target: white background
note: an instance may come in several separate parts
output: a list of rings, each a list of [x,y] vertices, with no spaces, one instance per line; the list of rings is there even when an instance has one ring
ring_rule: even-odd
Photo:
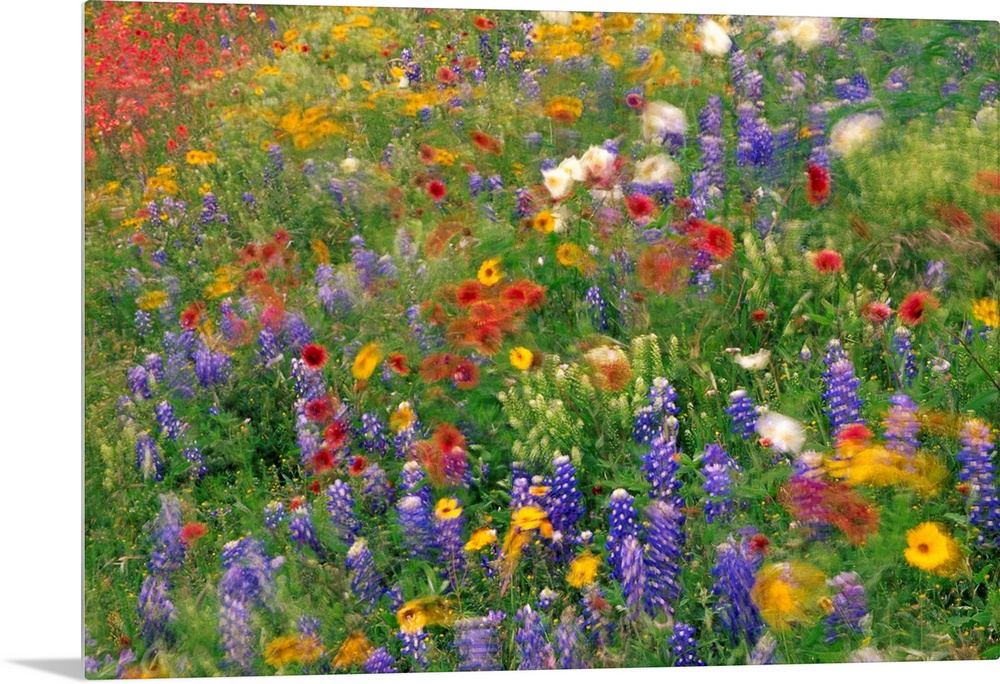
[[[72,0],[4,2],[0,73],[2,127],[0,131],[0,272],[0,341],[3,372],[0,376],[0,507],[0,682],[48,682],[82,678],[82,339],[81,153],[82,81],[82,5]],[[478,682],[593,682],[624,677],[647,681],[696,682],[798,682],[804,679],[875,681],[904,678],[913,681],[1000,682],[1000,663],[960,662],[857,665],[607,671],[586,673],[493,673],[475,676]],[[705,0],[664,3],[636,0],[555,0],[467,3],[417,0],[413,2],[378,2],[386,6],[415,6],[561,9],[587,11],[648,11],[684,13],[867,16],[997,20],[1000,14],[990,3],[959,0],[944,3],[843,0],[818,4],[768,1]],[[411,676],[405,681],[460,680],[460,675]],[[385,681],[386,676],[366,676],[363,682]],[[309,681],[283,676],[280,681]]]

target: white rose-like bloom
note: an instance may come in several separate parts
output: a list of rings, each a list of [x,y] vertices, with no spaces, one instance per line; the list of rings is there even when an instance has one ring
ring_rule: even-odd
[[[812,17],[784,17],[777,20],[775,29],[770,36],[771,41],[780,45],[791,41],[803,51],[808,51],[829,40],[832,30],[832,24],[829,19]]]
[[[341,161],[340,168],[343,173],[352,174],[356,172],[359,166],[359,159],[352,157],[347,157]]]
[[[883,121],[880,114],[872,112],[861,112],[844,118],[837,122],[831,129],[829,143],[829,149],[834,153],[841,156],[846,156],[869,143],[875,136]]]
[[[581,157],[579,161],[582,168],[587,178],[591,180],[603,181],[610,178],[614,169],[615,155],[611,152],[600,146],[591,146]]]
[[[569,195],[573,187],[574,182],[570,173],[561,167],[558,167],[553,169],[542,171],[545,186],[553,200],[559,201]]]
[[[665,154],[660,154],[645,158],[637,164],[633,181],[643,185],[657,185],[669,180],[674,183],[681,175],[681,170],[678,164]]]
[[[611,189],[592,188],[590,194],[595,201],[605,204],[612,204],[623,201],[624,197],[624,193],[621,185],[616,184]]]
[[[733,42],[723,27],[713,20],[709,19],[702,23],[699,29],[699,35],[703,51],[714,56],[721,56],[727,54],[730,50]]]
[[[761,370],[767,367],[770,361],[771,355],[770,350],[762,349],[755,353],[745,356],[739,353],[734,356],[734,361],[743,368],[749,370]]]
[[[542,11],[540,13],[543,20],[547,23],[568,26],[572,23],[572,13],[567,11]]]
[[[586,179],[586,174],[583,166],[580,161],[575,156],[564,159],[560,163],[558,168],[568,173],[573,181],[582,181]]]
[[[686,117],[683,111],[675,106],[666,102],[656,101],[647,104],[642,116],[642,128],[644,139],[649,140],[662,141],[667,135],[683,135],[687,127]]]
[[[787,416],[773,412],[766,412],[757,419],[756,428],[757,432],[763,439],[767,440],[771,448],[783,453],[799,454],[806,441],[805,429],[801,423]]]

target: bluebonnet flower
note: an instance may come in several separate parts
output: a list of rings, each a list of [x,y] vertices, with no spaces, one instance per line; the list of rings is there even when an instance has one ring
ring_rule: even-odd
[[[604,298],[600,286],[594,285],[587,290],[585,297],[590,313],[592,324],[597,331],[601,332],[608,332],[610,328],[607,303]]]
[[[117,664],[116,678],[122,679],[128,671],[128,667],[134,662],[136,658],[134,653],[130,648],[126,648],[121,651]]]
[[[822,395],[827,407],[826,412],[830,420],[831,432],[835,437],[844,426],[864,423],[861,415],[862,401],[857,394],[862,382],[855,376],[854,367],[839,341],[834,339],[829,342],[824,359],[825,368],[822,375],[826,387]]]
[[[604,591],[594,582],[586,590],[580,602],[583,609],[582,621],[584,632],[588,634],[591,642],[598,650],[603,650],[606,646],[615,627],[614,623],[607,616],[609,605],[606,601]]]
[[[679,598],[681,590],[679,581],[680,565],[685,537],[683,530],[685,516],[676,503],[659,500],[653,500],[645,510],[648,525],[646,529],[647,553],[645,561],[648,590],[646,598],[647,607],[652,615],[660,608],[668,614],[673,614],[673,603]]]
[[[709,97],[707,104],[700,112],[698,118],[700,132],[699,143],[701,150],[701,156],[702,170],[706,177],[707,183],[723,191],[725,185],[725,179],[722,128],[722,104],[721,99],[717,94]]]
[[[497,659],[499,652],[499,641],[496,633],[496,629],[505,617],[504,613],[491,611],[487,616],[480,617],[466,618],[456,621],[454,626],[455,634],[455,646],[459,656],[457,671],[488,671],[498,669]]]
[[[726,414],[730,416],[732,423],[731,433],[740,435],[742,439],[747,440],[754,434],[758,413],[753,401],[746,391],[742,389],[738,389],[729,394],[729,406],[726,410]]]
[[[471,173],[469,179],[469,185],[470,195],[474,198],[478,196],[484,189],[484,179],[479,173]]]
[[[551,644],[547,641],[545,628],[541,621],[541,616],[533,610],[529,604],[519,609],[515,617],[519,625],[515,638],[518,645],[520,658],[518,669],[523,670],[552,669],[555,664],[555,659]]]
[[[284,560],[280,557],[271,560],[264,551],[263,544],[251,537],[244,537],[227,543],[223,548],[221,557],[224,572],[218,586],[220,598],[219,630],[225,655],[224,666],[246,675],[251,674],[255,639],[251,626],[251,609],[269,603],[274,593],[274,573]]]
[[[897,393],[890,398],[890,406],[883,422],[884,430],[883,435],[887,441],[887,446],[893,451],[911,460],[922,443],[917,438],[920,426],[917,414],[918,406],[909,396],[903,393]]]
[[[410,658],[413,662],[415,671],[423,671],[428,667],[429,663],[428,653],[429,647],[429,637],[422,627],[411,631],[403,630],[397,633],[397,637],[402,642],[401,655]]]
[[[554,641],[554,652],[558,669],[582,669],[586,666],[583,656],[581,640],[582,632],[579,620],[574,613],[572,607],[566,607],[555,630]]]
[[[408,325],[421,350],[426,353],[440,346],[443,342],[443,338],[438,334],[429,329],[422,321],[419,305],[414,305],[406,309],[406,316]]]
[[[279,144],[273,143],[268,146],[268,153],[269,161],[265,166],[263,174],[265,186],[271,186],[277,179],[279,174],[284,170],[285,166],[283,151]]]
[[[145,367],[141,365],[136,365],[129,370],[127,377],[127,383],[130,390],[136,399],[151,399],[152,393],[149,384],[149,374]]]
[[[223,351],[213,351],[199,341],[192,355],[195,375],[202,387],[210,387],[214,385],[224,383],[228,378],[231,367],[231,357]]]
[[[418,559],[427,558],[433,542],[432,521],[428,503],[418,495],[411,494],[400,499],[396,507],[399,517],[399,521],[404,533],[404,543],[408,548],[411,556]]]
[[[704,509],[707,523],[711,523],[721,516],[726,516],[732,511],[733,505],[730,489],[731,485],[731,474],[735,471],[739,471],[739,466],[726,452],[721,445],[711,444],[706,446],[702,459],[702,472],[705,478],[704,489],[709,498],[706,502]]]
[[[455,586],[465,562],[464,553],[464,545],[461,538],[464,520],[459,502],[455,499],[442,499],[436,504],[433,525],[434,534],[440,553],[440,562],[442,566],[442,574],[451,581],[451,586]]]
[[[769,632],[764,634],[759,638],[748,656],[747,660],[749,665],[765,665],[774,664],[778,643],[777,639]]]
[[[177,419],[173,408],[168,401],[161,401],[154,409],[155,416],[163,434],[169,439],[176,441],[186,426]]]
[[[554,603],[559,595],[557,592],[547,587],[542,589],[539,593],[537,604],[539,610],[547,611]]]
[[[147,311],[137,310],[134,319],[134,324],[138,335],[144,338],[149,336],[153,333],[152,321],[152,317]]]
[[[405,463],[400,475],[402,491],[419,496],[428,506],[430,502],[430,487],[424,483],[426,478],[426,474],[418,461],[412,460]]]
[[[737,108],[737,120],[738,138],[736,154],[736,159],[739,166],[765,167],[771,163],[774,150],[774,141],[772,132],[765,119],[759,115],[753,104],[744,101]]]
[[[744,639],[748,643],[755,643],[763,631],[764,625],[759,612],[751,597],[750,592],[755,582],[755,575],[760,565],[760,557],[750,549],[747,540],[735,541],[731,536],[728,541],[716,548],[716,562],[710,573],[716,579],[711,590],[717,599],[715,610],[719,617],[720,626],[733,645]]]
[[[367,509],[374,515],[381,515],[386,511],[389,505],[393,503],[393,493],[390,487],[386,473],[378,464],[372,463],[367,466],[362,474],[363,485],[362,494]]]
[[[163,464],[161,456],[156,444],[152,437],[148,433],[144,432],[138,436],[135,449],[137,468],[145,480],[153,479],[156,481],[162,481],[164,477],[163,470]]]
[[[264,521],[265,527],[273,532],[287,519],[288,515],[283,503],[279,501],[271,501],[264,507]]]
[[[869,84],[862,72],[858,71],[853,77],[840,79],[834,82],[834,89],[836,97],[842,100],[853,103],[862,101],[871,96],[871,89]]]
[[[168,625],[176,617],[176,610],[168,596],[168,584],[164,578],[153,575],[147,575],[141,588],[138,599],[138,611],[141,622],[141,630],[146,643],[151,645],[158,640],[168,638]]]
[[[306,402],[326,396],[327,390],[322,369],[310,369],[302,359],[294,358],[291,362],[291,375],[295,392],[299,399]]]
[[[349,572],[351,589],[366,615],[371,613],[378,601],[385,592],[384,581],[377,569],[374,560],[365,539],[358,537],[354,542],[347,554],[346,566]]]
[[[386,455],[388,448],[388,443],[385,436],[385,431],[383,426],[376,415],[368,413],[363,413],[362,418],[361,447],[368,452],[374,452],[382,456]]]
[[[642,463],[641,469],[645,478],[650,485],[650,498],[666,498],[677,492],[679,485],[676,475],[679,468],[679,463],[675,458],[677,451],[676,439],[678,430],[676,417],[670,416],[665,421],[667,427],[663,433],[655,436],[650,443],[648,451],[641,456]]]
[[[363,666],[365,672],[371,674],[398,673],[399,671],[395,664],[395,660],[388,650],[384,646],[373,650],[369,655]]]
[[[348,484],[338,479],[326,489],[327,502],[326,506],[330,520],[339,538],[346,544],[353,544],[356,535],[361,528],[353,510],[354,504],[351,490]]]
[[[607,558],[613,577],[620,582],[624,580],[623,551],[623,544],[628,537],[638,539],[640,532],[640,528],[634,507],[634,497],[625,490],[620,488],[612,493],[609,504],[609,528],[605,548],[608,554]]]
[[[991,545],[995,548],[1000,541],[1000,498],[997,485],[996,468],[993,459],[994,443],[991,439],[989,426],[983,421],[978,419],[971,419],[964,422],[959,433],[959,440],[962,448],[956,457],[961,466],[959,480],[968,487],[967,499],[969,503],[969,521],[977,535],[976,544],[980,546]]]
[[[858,633],[863,632],[865,619],[868,615],[868,605],[867,593],[856,572],[843,572],[826,581],[832,592],[830,613],[826,621],[828,629],[826,640],[828,643],[834,641],[840,632],[846,629]]]
[[[639,408],[636,412],[633,431],[633,437],[637,443],[642,444],[649,443],[655,436],[663,434],[664,428],[664,420],[669,416],[677,416],[678,410],[676,405],[677,395],[667,378],[658,377],[653,379],[648,395],[647,404]]]
[[[583,517],[585,511],[582,501],[582,495],[578,488],[577,472],[569,456],[559,455],[553,459],[554,476],[551,481],[545,508],[554,531],[560,532],[566,540],[574,537],[578,521]]]
[[[205,464],[205,460],[200,448],[196,446],[184,448],[181,454],[184,459],[190,464],[188,470],[188,476],[194,480],[201,480],[207,474],[208,470]]]
[[[300,548],[306,546],[310,548],[321,558],[326,557],[317,537],[317,532],[312,517],[312,506],[307,503],[302,503],[291,511],[289,523],[289,530],[291,538],[296,541]]]
[[[674,657],[673,666],[704,666],[705,662],[697,656],[697,643],[694,637],[695,633],[695,627],[682,622],[675,622],[673,632],[668,642]]]
[[[917,373],[917,365],[911,337],[912,333],[908,328],[901,326],[896,329],[892,341],[892,349],[894,360],[894,373],[901,387],[910,387]]]
[[[317,288],[317,299],[329,315],[336,316],[344,316],[352,310],[355,302],[355,297],[344,273],[334,273],[333,268],[328,264],[321,264],[316,270],[315,281]]]
[[[647,585],[646,568],[644,563],[642,546],[637,536],[628,535],[622,540],[619,552],[619,564],[621,576],[620,580],[629,618],[635,620],[641,611],[646,600]]]

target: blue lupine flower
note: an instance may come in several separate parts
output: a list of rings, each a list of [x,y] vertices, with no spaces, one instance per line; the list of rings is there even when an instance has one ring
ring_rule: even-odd
[[[645,510],[648,525],[646,529],[647,553],[645,561],[648,590],[646,598],[647,607],[652,614],[661,609],[668,614],[673,614],[674,602],[679,598],[681,590],[679,581],[681,556],[685,538],[683,530],[685,516],[676,503],[659,500],[653,500]]]
[[[176,616],[176,610],[168,596],[168,584],[164,578],[149,574],[145,579],[141,588],[138,599],[138,611],[141,623],[141,630],[146,643],[150,645],[159,640],[168,637],[168,625]]]
[[[451,586],[454,587],[458,581],[465,564],[464,551],[464,545],[461,537],[464,524],[464,516],[459,508],[458,515],[453,515],[455,509],[443,511],[439,501],[433,524],[434,536],[440,552],[439,562],[442,566],[442,575],[451,580]]]
[[[518,669],[523,670],[552,669],[555,663],[555,659],[551,644],[547,642],[545,628],[541,621],[541,616],[533,610],[529,604],[519,609],[515,617],[519,625],[515,638],[518,645],[520,659]]]
[[[676,418],[670,416],[665,420],[666,428],[663,433],[655,436],[649,446],[649,450],[641,456],[642,463],[641,468],[645,478],[650,485],[650,498],[665,498],[669,497],[680,488],[676,475],[679,468],[679,462],[674,458],[677,454],[676,441],[678,428]]]
[[[224,383],[228,378],[232,365],[230,355],[222,351],[212,351],[200,341],[192,354],[195,375],[202,387],[210,387],[214,385]]]
[[[867,593],[856,572],[843,572],[826,581],[831,590],[832,611],[826,621],[828,629],[826,640],[828,643],[834,641],[840,632],[846,630],[858,633],[862,632],[864,628],[864,621],[868,613],[868,605]]]
[[[149,399],[153,396],[149,386],[149,374],[143,365],[136,365],[129,370],[127,377],[127,383],[133,395],[137,399]]]
[[[553,459],[554,475],[550,484],[550,489],[545,501],[545,508],[554,531],[560,532],[567,541],[575,536],[577,523],[585,513],[581,493],[578,489],[577,472],[571,460],[568,456],[559,455]]]
[[[135,449],[137,468],[142,475],[144,480],[152,479],[156,481],[161,481],[164,479],[162,458],[154,440],[149,434],[144,432],[138,436]]]
[[[754,434],[758,414],[754,402],[745,390],[739,389],[729,394],[729,406],[726,410],[732,421],[732,433],[740,435],[742,439],[747,440]]]
[[[163,434],[169,439],[176,441],[186,426],[177,419],[173,408],[168,401],[161,401],[154,409],[155,416]]]
[[[370,674],[393,673],[398,673],[399,671],[395,664],[395,660],[388,650],[384,646],[373,650],[369,655],[363,666],[364,671]]]
[[[208,470],[206,466],[204,457],[199,447],[193,446],[184,449],[181,454],[184,459],[190,464],[188,470],[188,476],[194,480],[201,480],[207,474]]]
[[[558,669],[582,669],[586,666],[583,655],[582,642],[582,631],[579,619],[574,614],[571,608],[567,608],[563,613],[558,625],[555,630],[554,641],[554,652]]]
[[[980,546],[991,546],[995,549],[1000,540],[1000,499],[993,455],[995,443],[991,440],[989,427],[983,420],[971,419],[964,422],[960,430],[959,439],[962,448],[956,457],[961,466],[959,479],[970,487],[967,497],[969,508],[969,521],[977,535],[976,544]]]
[[[354,504],[351,490],[348,484],[338,479],[326,489],[327,502],[326,506],[330,520],[339,538],[346,544],[353,544],[357,533],[361,528],[353,510]]]
[[[843,427],[854,424],[864,424],[861,414],[863,403],[858,394],[861,382],[855,375],[854,367],[838,340],[834,339],[828,345],[824,360],[825,368],[822,374],[826,387],[822,395],[827,407],[826,412],[830,420],[831,432],[835,437]]]
[[[678,412],[676,404],[677,394],[666,378],[658,377],[653,380],[648,393],[647,404],[637,410],[634,422],[633,437],[637,443],[642,444],[649,443],[655,436],[663,434],[664,428],[664,419],[670,416],[676,416]]]
[[[647,585],[646,568],[643,557],[642,545],[636,536],[629,535],[625,537],[620,546],[619,557],[622,590],[625,598],[629,618],[635,620],[641,611],[646,600]]]
[[[317,532],[312,517],[312,506],[307,503],[302,503],[290,513],[289,528],[290,536],[301,547],[309,547],[321,558],[326,557],[317,537]]]
[[[585,296],[585,300],[588,305],[591,317],[592,324],[597,331],[601,332],[609,332],[610,326],[607,308],[607,303],[604,298],[600,287],[596,285],[588,289]]]
[[[404,543],[408,548],[411,556],[418,559],[428,558],[433,543],[432,520],[432,515],[427,501],[416,495],[411,494],[401,498],[396,507],[399,517],[399,521],[404,533]]]
[[[134,319],[134,324],[138,335],[144,338],[149,336],[153,333],[152,320],[152,316],[147,311],[137,310]]]
[[[640,533],[640,529],[634,507],[634,497],[625,490],[620,488],[612,493],[609,504],[609,528],[605,548],[608,554],[607,559],[614,578],[621,582],[624,578],[624,571],[622,555],[624,541],[630,537],[637,539]]]
[[[910,387],[917,373],[917,365],[912,343],[911,332],[908,328],[901,326],[894,333],[892,345],[894,373],[901,387]]]
[[[224,571],[218,587],[220,597],[219,630],[225,655],[224,664],[227,668],[247,675],[251,674],[255,640],[250,621],[252,608],[268,604],[274,595],[274,573],[284,560],[280,557],[273,559],[268,558],[264,551],[263,544],[251,537],[244,537],[227,543],[223,548],[221,557]]]
[[[710,572],[716,580],[711,590],[718,599],[714,610],[718,613],[721,630],[729,636],[730,642],[734,645],[743,640],[748,643],[755,643],[763,631],[764,625],[759,612],[751,597],[750,592],[755,582],[755,575],[761,563],[760,557],[749,549],[748,543],[744,540],[736,542],[731,536],[728,541],[718,546],[716,554],[716,563]]]
[[[697,643],[694,637],[695,633],[695,627],[682,622],[676,622],[673,628],[673,632],[668,642],[674,657],[673,666],[704,666],[705,662],[697,656]]]
[[[765,119],[759,115],[753,104],[749,102],[743,102],[737,107],[738,121],[737,119],[738,137],[736,155],[737,165],[744,166],[764,167],[771,163],[774,150],[774,141],[772,132]]]
[[[705,478],[704,489],[709,498],[706,502],[704,507],[706,522],[713,523],[717,517],[726,516],[732,511],[733,503],[730,497],[731,475],[734,471],[739,471],[739,466],[726,452],[721,445],[711,444],[706,446],[702,459],[702,472]]]
[[[912,460],[921,443],[917,438],[920,426],[917,414],[918,406],[909,396],[903,393],[897,393],[890,398],[890,407],[883,422],[884,428],[883,435],[887,441],[887,445],[891,450]]]
[[[397,637],[402,643],[401,654],[412,659],[414,666],[414,670],[419,671],[425,670],[429,664],[428,652],[429,648],[429,637],[422,627],[412,631],[403,630],[397,633]]]
[[[264,507],[264,523],[267,528],[273,532],[287,519],[288,515],[283,503],[279,501],[271,501]]]
[[[364,538],[357,538],[347,553],[346,566],[349,572],[351,589],[366,615],[373,611],[377,602],[386,591],[383,579],[376,567],[372,555]]]
[[[501,612],[491,612],[487,616],[461,619],[454,624],[455,636],[455,646],[459,656],[457,671],[489,671],[499,669],[497,659],[499,652],[499,642],[495,630],[506,616]]]

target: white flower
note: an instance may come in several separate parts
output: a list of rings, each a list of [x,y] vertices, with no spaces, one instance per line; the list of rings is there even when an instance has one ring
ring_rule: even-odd
[[[762,438],[767,441],[770,447],[779,452],[796,454],[800,452],[806,441],[806,435],[802,424],[790,417],[773,412],[767,412],[760,416],[756,424],[756,429]]]
[[[568,26],[572,23],[572,13],[567,11],[542,11],[540,13],[543,20],[547,23]]]
[[[662,141],[668,135],[683,135],[687,127],[686,117],[683,111],[675,106],[665,102],[655,101],[647,104],[642,116],[642,125],[643,135],[646,140]]]
[[[713,20],[709,19],[702,23],[699,29],[699,34],[703,51],[714,56],[722,56],[729,52],[732,45],[732,41],[725,29]]]
[[[829,19],[812,17],[784,17],[777,20],[775,29],[770,36],[771,41],[780,45],[791,41],[803,51],[811,50],[832,37],[832,23]]]
[[[579,159],[573,156],[562,160],[557,168],[564,170],[570,175],[573,181],[582,181],[586,179],[586,176],[584,168]]]
[[[544,184],[553,199],[557,201],[562,199],[569,195],[572,189],[574,181],[570,173],[561,167],[543,171]]]
[[[610,189],[593,188],[589,191],[593,199],[598,202],[606,205],[622,201],[625,197],[621,185],[616,184]]]
[[[869,143],[875,136],[883,122],[880,114],[872,112],[861,112],[844,118],[837,122],[833,127],[830,133],[829,149],[837,155],[846,156]]]
[[[611,152],[600,146],[590,146],[580,159],[579,162],[587,178],[594,181],[604,181],[610,178],[614,169],[615,155]]]
[[[646,185],[659,185],[668,180],[674,182],[681,176],[681,170],[678,164],[665,154],[659,154],[648,157],[637,163],[634,178],[635,183]]]
[[[359,166],[359,159],[352,157],[347,157],[340,162],[340,170],[346,174],[352,174],[356,172]]]
[[[762,349],[755,353],[745,356],[738,352],[734,357],[734,361],[743,368],[749,370],[761,370],[767,367],[770,361],[771,354],[769,350]]]

